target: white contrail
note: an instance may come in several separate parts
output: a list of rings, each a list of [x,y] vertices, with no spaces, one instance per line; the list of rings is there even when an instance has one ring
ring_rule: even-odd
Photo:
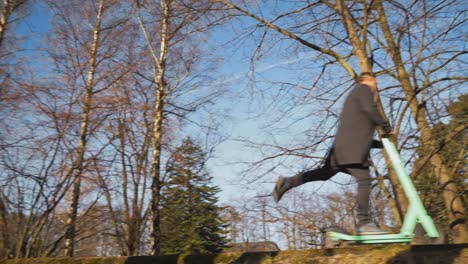
[[[261,73],[277,67],[279,66],[286,65],[300,61],[309,57],[314,51],[309,51],[307,52],[303,52],[297,55],[297,57],[281,61],[277,63],[269,65],[264,66],[260,66],[257,72]]]
[[[294,58],[287,59],[273,64],[264,64],[259,66],[255,71],[257,73],[262,73],[270,70],[277,67],[294,63],[310,57],[312,57],[310,55],[315,52],[313,51],[307,51],[309,52],[304,52],[300,53]],[[212,86],[217,85],[222,85],[226,84],[242,79],[245,75],[245,73],[235,73],[235,74],[228,78],[224,79],[218,78],[220,79],[214,80],[211,84]]]

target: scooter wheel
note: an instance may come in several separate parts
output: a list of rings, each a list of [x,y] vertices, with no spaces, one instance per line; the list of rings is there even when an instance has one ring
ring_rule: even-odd
[[[414,232],[415,236],[412,242],[413,245],[433,245],[444,244],[448,243],[448,241],[446,233],[440,224],[435,224],[437,230],[440,236],[437,238],[431,238],[426,236],[423,228],[421,224],[417,224]]]
[[[325,248],[335,248],[340,247],[343,243],[343,241],[332,237],[331,234],[325,234],[324,238],[324,242],[323,244]]]

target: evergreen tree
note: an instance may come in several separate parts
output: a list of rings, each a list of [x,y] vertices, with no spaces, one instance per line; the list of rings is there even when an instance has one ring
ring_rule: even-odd
[[[437,137],[438,145],[436,150],[433,146],[422,146],[418,147],[418,151],[419,159],[415,161],[416,168],[420,168],[414,176],[415,183],[420,193],[425,206],[429,213],[434,219],[439,224],[447,231],[449,230],[442,193],[443,188],[438,183],[434,169],[426,165],[427,160],[424,158],[437,150],[440,154],[452,174],[454,179],[461,188],[461,190],[467,190],[467,184],[465,175],[468,141],[466,126],[468,122],[468,93],[459,97],[458,100],[448,106],[448,112],[451,120],[447,123],[438,123],[432,129],[433,135]],[[466,202],[468,192],[457,194],[463,197],[465,209],[467,206]],[[464,127],[465,125],[465,129],[459,129]]]
[[[217,205],[218,199],[216,196],[220,191],[219,187],[212,186],[211,182],[212,178],[208,173],[205,168],[206,155],[200,147],[189,138],[186,138],[180,147],[176,149],[168,163],[166,172],[169,180],[163,190],[162,205],[162,217],[161,252],[165,254],[188,253],[192,254],[209,253],[218,253],[222,251],[227,241],[225,235],[225,225],[220,215],[222,209]]]

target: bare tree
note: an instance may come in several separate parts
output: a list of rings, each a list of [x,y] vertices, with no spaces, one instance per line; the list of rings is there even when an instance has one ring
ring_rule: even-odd
[[[302,5],[293,10],[284,10],[289,8],[270,9],[278,15],[272,19],[265,19],[241,6],[225,0],[218,0],[236,12],[255,19],[264,30],[257,53],[266,45],[268,35],[274,40],[282,36],[288,41],[310,49],[323,56],[322,71],[314,81],[311,89],[317,90],[317,86],[324,85],[326,70],[345,71],[353,80],[357,76],[355,68],[363,72],[372,71],[396,84],[384,89],[386,93],[394,98],[402,98],[405,105],[398,118],[394,118],[396,127],[400,132],[402,138],[404,134],[403,126],[409,123],[408,116],[412,117],[411,122],[415,122],[416,126],[411,136],[416,134],[419,143],[433,149],[427,157],[428,163],[438,171],[439,185],[445,189],[444,198],[449,220],[454,237],[454,242],[459,243],[466,242],[467,230],[465,206],[461,198],[460,187],[452,180],[439,155],[430,130],[431,117],[426,109],[435,102],[429,97],[434,96],[440,99],[442,95],[449,96],[443,84],[455,89],[468,79],[454,70],[450,76],[445,76],[440,72],[456,67],[464,53],[461,43],[448,36],[460,34],[463,22],[461,6],[454,2],[444,0],[435,2],[419,1],[412,4],[395,1],[384,3],[384,1],[318,1],[312,2],[304,1]],[[408,205],[395,174],[390,170],[389,176],[397,199],[401,208],[399,215],[395,215],[396,221],[400,223]],[[444,19],[437,16],[444,12],[452,12],[455,18],[452,22],[440,23],[440,34],[433,34],[428,25]],[[445,51],[442,46],[452,46],[453,50]],[[461,126],[458,131],[465,130],[466,126]],[[334,63],[340,65],[341,69],[333,66]],[[323,38],[314,38],[318,33]],[[402,16],[398,11],[404,11]]]
[[[239,242],[238,238],[240,231],[238,226],[240,221],[240,215],[236,207],[235,207],[231,205],[225,205],[222,214],[223,219],[229,224],[228,228],[227,229],[229,232],[229,238],[231,242],[231,243],[235,243]]]
[[[151,60],[150,64],[152,68],[151,77],[144,77],[151,81],[155,97],[153,113],[153,117],[151,173],[151,188],[152,192],[150,208],[152,218],[151,223],[151,255],[158,255],[160,251],[160,214],[159,209],[162,184],[164,183],[162,167],[162,140],[167,128],[168,114],[172,114],[179,118],[187,120],[186,115],[193,112],[212,100],[218,95],[218,91],[207,91],[200,93],[198,97],[193,97],[183,104],[178,103],[180,97],[189,91],[193,91],[202,88],[200,81],[204,77],[196,68],[198,64],[201,47],[195,44],[199,37],[198,33],[205,31],[218,20],[211,21],[207,15],[211,5],[210,1],[180,1],[162,0],[160,1],[137,1],[137,18],[142,32],[145,38]],[[150,27],[149,21],[154,21],[154,26]],[[180,45],[191,45],[193,48],[188,48]]]
[[[103,189],[106,201],[114,228],[113,232],[123,255],[139,255],[141,249],[149,211],[147,205],[148,196],[146,191],[149,184],[150,163],[153,125],[151,121],[152,111],[151,105],[154,99],[150,91],[136,79],[130,78],[120,84],[114,94],[120,103],[109,120],[107,132],[109,138],[117,138],[117,141],[112,143],[115,155],[108,163],[100,162],[96,165],[98,169],[97,177],[99,186]],[[113,175],[120,175],[117,181]],[[136,56],[135,61],[143,61]],[[124,213],[119,217],[119,212]]]
[[[160,214],[159,208],[161,188],[161,173],[160,169],[161,165],[161,150],[163,119],[163,114],[166,85],[165,76],[168,51],[169,31],[169,2],[165,1],[161,1],[160,5],[161,9],[161,16],[160,49],[158,55],[153,47],[153,44],[141,18],[140,10],[138,10],[138,19],[147,40],[147,44],[150,48],[154,66],[153,73],[153,77],[156,88],[156,96],[154,109],[153,130],[152,141],[153,139],[153,157],[151,163],[151,176],[152,180],[151,189],[152,196],[150,209],[151,207],[152,218],[150,235],[151,239],[151,255],[159,255],[160,249]],[[140,2],[137,0],[138,9],[141,7]]]
[[[36,72],[33,65],[24,72],[26,81],[19,83],[27,93],[29,99],[16,104],[17,111],[9,111],[2,108],[1,115],[8,126],[2,127],[0,142],[0,224],[2,243],[1,254],[19,258],[27,257],[71,255],[83,255],[88,242],[101,245],[103,236],[116,245],[102,244],[111,251],[118,249],[122,255],[138,255],[145,251],[150,203],[147,190],[152,182],[151,172],[162,167],[161,150],[169,149],[169,142],[187,122],[212,131],[215,127],[188,117],[217,97],[219,91],[203,85],[206,78],[205,70],[211,67],[209,63],[201,65],[199,61],[204,60],[203,53],[204,30],[219,20],[205,15],[211,4],[207,1],[168,1],[161,10],[172,11],[164,17],[155,6],[145,2],[144,6],[128,5],[114,1],[102,0],[94,3],[80,1],[64,2],[48,1],[53,17],[52,30],[44,49],[52,63],[43,71]],[[155,43],[161,40],[168,59],[161,58],[162,64],[153,64],[152,50],[142,44],[144,30]],[[163,31],[167,33],[165,41],[159,38],[160,29],[157,22],[171,21]],[[134,11],[142,11],[141,24],[133,17]],[[164,173],[158,172],[161,182],[164,182]],[[108,224],[98,219],[111,220]],[[161,131],[159,138],[153,136]],[[162,87],[161,93],[154,92]],[[88,230],[86,221],[91,222]]]
[[[431,62],[445,55],[445,53],[439,49],[434,50],[436,53],[426,59],[421,59],[422,49],[428,48],[428,43],[416,50],[419,54],[414,57],[415,61],[413,64],[416,68],[423,67],[427,68],[427,74],[421,84],[417,77],[411,80],[411,75],[416,76],[417,71],[410,72],[406,69],[402,54],[401,43],[401,35],[405,34],[409,35],[408,39],[418,39],[419,36],[412,36],[411,32],[407,31],[394,36],[388,21],[387,13],[384,7],[383,1],[376,1],[376,8],[379,15],[379,21],[384,35],[387,42],[386,48],[387,54],[391,57],[395,67],[394,76],[401,85],[412,116],[416,123],[420,136],[419,140],[421,145],[428,146],[434,150],[428,156],[429,161],[431,166],[438,171],[437,176],[439,184],[444,190],[443,195],[448,215],[449,223],[453,233],[453,241],[456,243],[465,243],[468,238],[468,224],[466,221],[466,206],[462,199],[460,188],[453,179],[453,175],[449,171],[442,159],[438,150],[437,142],[431,132],[429,119],[430,117],[427,113],[427,100],[426,96],[433,88],[437,89],[436,83],[451,81],[464,81],[468,80],[467,76],[459,76],[455,75],[448,77],[439,78],[438,73],[440,69],[445,67],[455,61],[466,52],[457,49],[449,55],[448,59],[442,59],[442,63],[435,65]],[[447,1],[442,1],[434,5],[423,2],[422,5],[425,12],[422,18],[416,18],[412,21],[405,21],[401,26],[405,27],[409,30],[413,24],[418,23],[421,19],[423,23],[430,23],[432,17],[438,13],[438,8],[448,7],[451,3]],[[454,20],[445,30],[442,34],[436,35],[431,41],[439,42],[444,41],[446,37],[451,31],[455,31],[461,25],[461,21]],[[467,129],[466,124],[456,128],[457,131],[462,131]],[[423,30],[429,31],[427,25]],[[427,59],[430,65],[425,64]],[[448,142],[452,138],[446,138]],[[420,90],[422,94],[418,97]],[[435,94],[442,92],[436,91]]]
[[[228,207],[228,212],[225,213],[226,219],[231,225],[231,239],[234,244],[274,240],[281,241],[281,246],[291,250],[314,248],[321,248],[323,244],[323,234],[326,229],[332,227],[338,227],[349,232],[354,232],[356,227],[356,205],[354,201],[355,192],[349,191],[349,186],[344,186],[343,190],[339,192],[334,192],[318,199],[309,193],[304,191],[296,190],[284,197],[280,205],[272,205],[273,201],[264,197],[259,197],[248,202],[242,202],[238,204],[231,203]]]
[[[15,34],[14,27],[17,24],[24,18],[26,12],[30,1],[24,0],[5,0],[0,2],[0,84],[0,103],[2,103],[2,109],[9,105],[8,100],[12,106],[17,101],[25,95],[20,89],[16,89],[15,80],[17,78],[16,73],[20,68],[21,62],[11,63],[14,61],[18,60],[17,57],[20,50],[20,42]]]
[[[56,95],[67,101],[68,113],[76,118],[69,128],[63,128],[65,144],[69,150],[68,156],[71,161],[67,175],[72,182],[72,186],[68,196],[69,202],[64,239],[66,249],[65,254],[71,257],[74,253],[74,241],[80,233],[76,226],[82,212],[85,216],[98,201],[91,199],[88,208],[79,202],[83,192],[83,183],[86,188],[93,191],[100,186],[90,175],[95,175],[99,172],[93,161],[98,160],[105,160],[107,149],[115,137],[105,138],[103,134],[105,129],[104,124],[119,102],[113,98],[112,90],[132,68],[132,64],[122,63],[125,44],[126,18],[112,13],[125,8],[116,2],[103,0],[96,3],[87,3],[80,6],[80,12],[76,12],[77,5],[82,4],[76,2],[64,3],[50,2],[50,6],[55,17],[53,28],[54,32],[48,43],[57,45],[50,48],[48,53],[55,63],[56,69],[60,77],[56,82],[67,87]]]
[[[94,85],[94,76],[96,71],[97,55],[99,45],[101,29],[101,24],[103,13],[105,9],[105,5],[104,0],[101,0],[98,5],[98,11],[96,17],[96,23],[94,27],[94,35],[91,49],[88,75],[87,79],[85,96],[82,109],[82,117],[80,135],[80,142],[77,151],[77,157],[74,165],[73,166],[74,173],[73,174],[73,187],[71,203],[69,207],[66,231],[65,239],[66,255],[72,257],[74,253],[74,241],[76,234],[76,221],[78,210],[81,187],[82,175],[84,168],[84,154],[86,149],[90,116],[90,112],[92,108],[92,101],[95,88]]]

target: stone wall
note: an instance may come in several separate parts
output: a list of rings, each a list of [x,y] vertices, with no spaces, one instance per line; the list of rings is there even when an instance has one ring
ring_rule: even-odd
[[[307,250],[267,252],[227,253],[216,255],[176,255],[153,257],[144,256],[128,257],[105,257],[83,258],[62,258],[6,260],[0,260],[0,264],[112,264],[201,264],[306,264],[310,263],[317,264],[394,264],[464,264],[468,263],[468,244],[460,244],[458,245],[390,245],[354,246],[346,248]]]

